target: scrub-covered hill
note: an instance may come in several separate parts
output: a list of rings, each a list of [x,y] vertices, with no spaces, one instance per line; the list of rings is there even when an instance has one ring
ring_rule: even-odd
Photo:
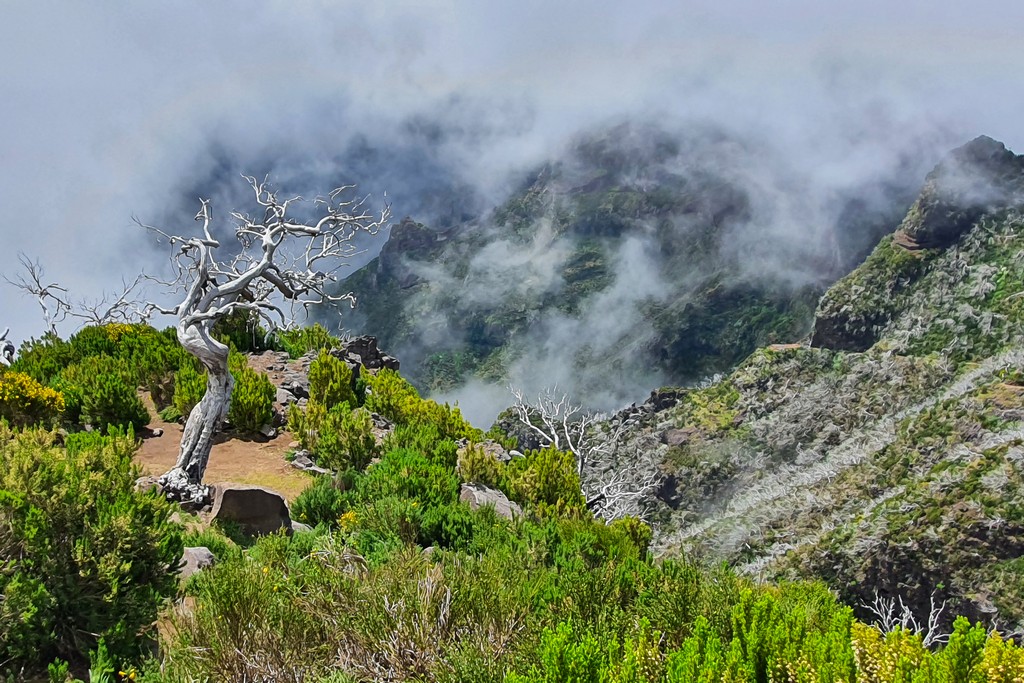
[[[666,479],[659,494],[663,524],[656,542],[665,551],[683,550],[726,560],[761,577],[814,576],[823,578],[851,604],[860,605],[880,595],[903,598],[921,615],[948,599],[947,615],[959,612],[1016,631],[1024,630],[1024,428],[1024,159],[984,136],[952,152],[927,178],[921,193],[895,234],[884,237],[862,265],[828,289],[818,307],[808,344],[768,346],[755,352],[727,377],[698,389],[659,392],[659,409],[649,405],[618,450],[654,452]]]

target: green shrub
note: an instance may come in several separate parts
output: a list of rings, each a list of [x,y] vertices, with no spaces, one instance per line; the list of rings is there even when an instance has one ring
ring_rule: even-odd
[[[72,406],[72,412],[80,410],[79,421],[102,431],[111,425],[123,427],[130,424],[137,430],[149,424],[150,415],[138,395],[134,379],[134,372],[125,360],[108,356],[87,356],[76,364],[64,369],[56,384],[62,387]],[[75,405],[80,399],[80,407]]]
[[[347,403],[338,404],[325,411],[323,404],[310,399],[305,411],[294,405],[290,408],[288,427],[299,442],[301,448],[309,450],[320,466],[337,471],[352,468],[362,471],[380,451],[373,432],[373,424],[368,412],[363,409],[350,410]]]
[[[237,310],[217,320],[212,330],[213,336],[225,344],[241,353],[259,353],[274,347],[273,340],[270,334],[259,325],[259,317],[252,312],[244,310]]]
[[[304,490],[291,504],[291,513],[295,519],[312,526],[323,524],[337,526],[339,520],[346,511],[349,498],[344,491],[332,477],[327,475],[320,475],[314,480],[313,484]]]
[[[414,424],[397,424],[384,441],[383,450],[406,449],[413,450],[423,453],[430,461],[448,468],[456,468],[459,449],[454,440],[443,435],[438,425],[427,423],[416,423]]]
[[[477,483],[492,488],[498,488],[502,480],[504,465],[488,453],[480,445],[469,443],[458,458],[458,471],[463,481],[470,483]]]
[[[235,381],[228,412],[228,418],[233,426],[240,431],[252,433],[258,432],[261,427],[269,423],[273,416],[273,404],[275,396],[275,389],[266,374],[245,366],[232,373]]]
[[[471,546],[476,528],[476,517],[466,504],[454,503],[448,505],[432,507],[424,510],[421,516],[418,543],[423,546],[432,546],[455,550],[466,550]]]
[[[340,347],[340,342],[318,323],[309,327],[280,331],[275,333],[277,345],[294,359],[302,356],[311,351],[318,351]]]
[[[365,406],[368,410],[381,414],[397,423],[406,425],[427,424],[435,425],[441,438],[448,438],[456,440],[466,438],[481,440],[483,434],[464,420],[458,407],[438,404],[431,400],[420,398],[418,392],[396,372],[386,368],[373,375],[368,375],[366,379],[367,391]]]
[[[581,492],[580,483],[573,454],[550,447],[527,453],[526,457],[512,461],[505,469],[505,476],[502,489],[508,491],[513,499],[522,504],[532,506],[538,514],[575,517],[588,515],[585,500]]]
[[[40,340],[32,339],[21,344],[17,357],[12,365],[11,369],[27,374],[42,384],[46,385],[59,375],[62,370],[76,360],[70,344],[51,333],[47,333]]]
[[[320,404],[329,409],[342,403],[347,403],[351,406],[357,406],[357,401],[352,386],[352,371],[345,362],[325,352],[321,352],[317,358],[311,363],[308,374],[310,390],[309,400]]]
[[[74,438],[69,449],[53,447],[53,434],[33,430],[18,435],[0,429],[0,568],[0,668],[42,672],[56,657],[80,663],[102,638],[112,655],[122,659],[138,657],[153,640],[157,610],[177,588],[175,570],[183,546],[178,528],[168,521],[173,507],[155,493],[134,490],[138,470],[133,466],[134,434]]]
[[[182,415],[176,406],[170,405],[158,412],[160,419],[166,422],[177,422],[182,419]]]
[[[207,376],[205,370],[201,370],[199,362],[190,356],[181,363],[181,365],[175,374],[174,384],[173,405],[181,415],[188,416],[196,404],[200,402],[206,391]]]
[[[385,454],[380,462],[367,469],[365,475],[359,478],[356,485],[357,492],[362,500],[372,501],[389,496],[397,496],[418,501],[421,507],[441,506],[453,503],[457,500],[460,487],[458,476],[451,470],[430,460],[422,453],[407,449],[396,449]]]
[[[128,383],[122,375],[116,373],[97,375],[83,390],[82,411],[81,420],[87,424],[91,424],[98,429],[105,430],[112,426],[130,426],[139,429],[149,424],[150,418],[148,411],[136,392],[135,386]]]

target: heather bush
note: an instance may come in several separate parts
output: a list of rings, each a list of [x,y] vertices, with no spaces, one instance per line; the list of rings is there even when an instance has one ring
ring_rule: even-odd
[[[336,526],[343,513],[347,510],[349,496],[345,495],[344,484],[327,475],[321,475],[316,477],[312,485],[306,488],[291,505],[291,513],[294,518],[304,523],[314,526],[322,524]]]
[[[134,379],[135,373],[125,360],[108,356],[86,356],[78,363],[64,369],[55,384],[63,389],[69,406],[69,417],[74,418],[76,413],[78,421],[101,431],[112,425],[122,427],[130,424],[137,430],[149,424],[150,416],[138,395]]]
[[[325,352],[321,352],[317,358],[310,364],[309,371],[310,401],[319,403],[329,409],[334,406],[345,403],[356,407],[357,401],[352,386],[352,371],[345,362]]]
[[[310,400],[305,411],[294,405],[289,409],[288,427],[298,441],[301,448],[309,451],[321,466],[337,471],[352,468],[362,470],[379,454],[380,450],[373,434],[373,423],[368,413],[362,409],[350,410],[347,402],[335,405],[328,409],[320,402]]]
[[[252,312],[244,310],[237,310],[217,320],[212,331],[214,337],[230,347],[241,353],[259,353],[275,347],[272,335],[259,325],[259,317]]]
[[[188,416],[194,407],[202,398],[205,393],[207,379],[205,370],[202,370],[199,361],[190,356],[181,364],[175,375],[174,382],[173,405],[181,415]]]
[[[408,425],[425,424],[435,425],[441,438],[460,439],[465,438],[482,439],[482,433],[466,422],[458,408],[421,398],[416,390],[396,372],[386,368],[366,378],[367,394],[365,401],[365,407],[372,412],[376,412],[400,424]]]
[[[458,459],[458,472],[463,481],[470,483],[475,483],[494,488],[499,487],[503,477],[504,465],[486,452],[482,447],[477,444],[469,443],[463,450]]]
[[[550,446],[541,450],[528,452],[525,458],[516,459],[504,468],[504,478],[501,488],[509,493],[514,500],[531,508],[541,515],[570,516],[588,516],[576,468],[576,461],[573,455]]]
[[[265,373],[259,372],[247,366],[243,366],[232,373],[235,381],[228,413],[228,418],[233,427],[243,432],[255,433],[264,425],[268,424],[273,416],[273,404],[275,396],[275,388]]]
[[[66,449],[55,447],[53,433],[32,430],[17,434],[0,428],[0,670],[41,672],[56,658],[82,663],[102,639],[113,657],[138,658],[153,640],[158,609],[177,588],[175,569],[183,547],[177,527],[168,521],[173,507],[155,493],[136,491],[134,485],[138,472],[131,462],[135,443],[130,427],[127,434],[72,436]]]
[[[319,351],[336,348],[340,345],[339,341],[318,323],[308,327],[277,331],[274,336],[278,347],[288,353],[291,358],[298,358],[311,351]]]
[[[76,360],[70,344],[66,341],[51,333],[47,333],[40,339],[31,339],[22,343],[11,369],[27,374],[41,384],[47,385],[60,374],[62,370]]]

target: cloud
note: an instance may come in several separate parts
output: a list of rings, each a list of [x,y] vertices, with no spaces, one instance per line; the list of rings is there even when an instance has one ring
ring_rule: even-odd
[[[687,122],[712,121],[788,158],[795,192],[808,178],[837,191],[901,162],[915,146],[934,151],[984,132],[1024,150],[1021,124],[1024,47],[1015,31],[1024,21],[1020,2],[853,2],[711,3],[577,1],[550,3],[533,0],[504,5],[449,1],[383,3],[307,1],[285,3],[18,3],[5,7],[4,65],[0,75],[6,105],[0,111],[0,200],[5,216],[0,273],[15,273],[17,251],[39,257],[53,276],[84,298],[114,287],[141,267],[159,270],[165,257],[131,221],[133,215],[181,230],[191,229],[197,194],[213,198],[222,215],[245,200],[236,173],[270,174],[289,192],[315,194],[352,179],[377,197],[386,189],[399,215],[410,213],[420,220],[449,224],[499,203],[532,164],[549,157],[579,131],[632,116]],[[14,338],[23,339],[42,331],[34,303],[5,288],[3,314]],[[799,235],[796,217],[827,210],[798,200],[788,209],[778,202],[764,229]],[[778,179],[758,177],[750,185],[778,188]]]

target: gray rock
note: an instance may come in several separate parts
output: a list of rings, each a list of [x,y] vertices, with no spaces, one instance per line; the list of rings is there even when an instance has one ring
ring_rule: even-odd
[[[269,439],[271,439],[277,436],[277,429],[273,425],[268,423],[262,426],[259,431],[260,434]]]
[[[286,407],[295,402],[297,399],[295,395],[286,389],[282,388],[277,388],[275,398],[276,402]]]
[[[302,450],[297,452],[290,464],[297,469],[304,470],[308,469],[314,466],[314,463],[310,456],[309,451]]]
[[[524,458],[525,456],[523,453],[516,449],[508,450],[509,457],[513,459],[520,458]]]
[[[309,383],[308,376],[301,374],[290,372],[287,376],[285,381],[281,384],[281,388],[292,394],[297,398],[301,399],[309,397]]]
[[[250,535],[260,535],[273,533],[281,529],[291,530],[291,520],[288,508],[283,496],[271,490],[258,486],[227,483],[213,485],[213,503],[209,521],[225,521],[237,524],[243,533]]]
[[[473,446],[476,448],[482,449],[484,453],[499,462],[506,463],[511,460],[511,456],[502,445],[489,439]],[[468,440],[459,440],[457,454],[460,458],[465,454],[469,444]]]
[[[293,533],[304,532],[308,532],[313,531],[313,528],[308,525],[298,521],[292,519],[291,524],[291,528]]]
[[[460,493],[460,500],[469,504],[470,508],[475,510],[484,506],[492,506],[498,515],[510,519],[522,515],[522,511],[519,505],[511,501],[500,491],[477,484],[463,484]]]
[[[179,578],[183,581],[196,573],[212,565],[217,561],[213,553],[206,547],[200,546],[198,547],[185,547],[184,549],[179,571]]]

